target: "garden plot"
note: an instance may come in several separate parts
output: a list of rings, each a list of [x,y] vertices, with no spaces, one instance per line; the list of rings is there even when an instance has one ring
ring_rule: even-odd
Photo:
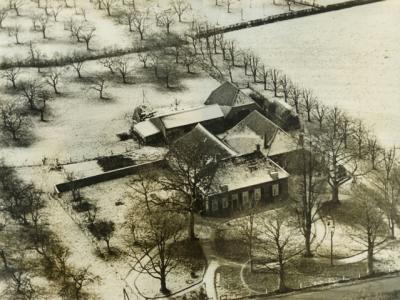
[[[400,65],[400,45],[397,40],[400,25],[398,18],[400,7],[396,0],[385,1],[330,13],[247,29],[227,34],[227,38],[234,39],[243,47],[248,47],[261,57],[263,62],[269,66],[279,68],[301,87],[312,89],[320,101],[328,105],[337,105],[353,116],[363,119],[368,126],[375,132],[381,142],[387,146],[397,144],[400,139],[398,113],[400,109],[400,72],[397,66]]]

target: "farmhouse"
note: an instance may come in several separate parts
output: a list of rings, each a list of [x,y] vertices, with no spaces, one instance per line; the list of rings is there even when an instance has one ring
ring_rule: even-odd
[[[222,132],[224,129],[224,115],[221,109],[218,105],[206,105],[208,106],[203,106],[180,111],[176,111],[166,114],[157,116],[135,124],[133,128],[133,132],[143,143],[152,143],[163,139],[167,142],[176,138],[191,130],[196,124],[201,124],[210,130],[215,133]]]
[[[239,211],[248,209],[252,205],[260,206],[275,202],[285,198],[288,194],[288,180],[289,174],[270,159],[266,157],[258,149],[254,152],[223,160],[217,171],[211,190],[205,198],[203,208],[203,215],[215,217],[228,217],[233,215]]]
[[[224,114],[225,119],[225,123],[227,126],[235,124],[245,117],[251,112],[255,110],[262,110],[256,102],[240,89],[231,83],[229,82],[225,82],[212,92],[205,102],[204,105],[212,105],[216,104],[219,105]]]
[[[292,156],[300,148],[296,140],[267,118],[257,111],[253,111],[236,125],[224,134],[223,141],[238,153],[245,154],[253,152],[257,145],[261,145],[260,150],[265,156],[270,158],[283,167],[286,168]]]

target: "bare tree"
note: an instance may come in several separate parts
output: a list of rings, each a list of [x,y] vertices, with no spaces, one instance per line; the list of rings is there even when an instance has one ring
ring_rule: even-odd
[[[377,164],[381,150],[380,145],[379,147],[378,141],[376,137],[372,135],[369,135],[368,139],[367,137],[367,145],[369,156],[371,162],[372,168],[372,170],[376,170],[377,168]]]
[[[190,67],[196,64],[198,60],[196,55],[187,47],[184,47],[182,53],[182,63],[187,69],[187,73],[193,73]]]
[[[133,15],[133,19],[132,24],[133,26],[139,34],[141,40],[144,40],[144,35],[146,27],[146,25],[145,24],[148,17],[148,13],[146,12],[139,12],[137,9]]]
[[[90,46],[90,42],[95,35],[96,28],[92,26],[85,28],[81,33],[81,37],[84,41],[86,45],[86,49],[89,51],[91,50]]]
[[[58,6],[53,6],[51,9],[50,13],[53,17],[55,23],[56,22],[59,20],[57,19],[59,15],[62,11],[63,9],[62,5],[56,5]]]
[[[38,94],[35,104],[36,109],[40,112],[40,121],[45,122],[44,115],[47,109],[47,102],[51,100],[53,98],[49,91],[44,89],[42,89]]]
[[[271,213],[259,220],[259,236],[258,234],[259,243],[263,250],[277,263],[278,285],[277,289],[279,292],[283,292],[287,291],[286,280],[286,265],[290,259],[299,253],[294,237],[298,234],[297,230],[291,226],[291,220],[289,215],[281,209],[275,211],[271,211]]]
[[[388,229],[389,229],[389,237],[393,239],[395,238],[395,229],[396,225],[399,221],[400,216],[399,213],[399,205],[400,201],[399,196],[400,182],[398,177],[400,173],[397,165],[396,154],[396,148],[394,147],[392,148],[383,150],[382,159],[382,167],[380,172],[376,172],[374,178],[374,183],[377,188],[379,193],[383,195],[381,203],[381,207],[386,216]]]
[[[63,287],[60,293],[65,297],[71,299],[79,300],[83,299],[82,296],[83,288],[99,280],[99,278],[91,273],[89,267],[79,269],[71,268],[68,272],[68,280]]]
[[[20,39],[19,41],[19,36],[21,29],[20,25],[16,25],[11,27],[8,29],[8,31],[9,36],[14,36],[16,44],[18,45],[21,44]]]
[[[292,84],[290,79],[286,76],[288,75],[284,75],[282,76],[281,76],[280,80],[279,80],[282,92],[284,96],[284,99],[287,104],[288,100],[290,93]]]
[[[166,176],[161,177],[157,180],[165,190],[178,193],[181,197],[176,197],[166,200],[170,202],[164,204],[180,212],[188,215],[188,235],[191,240],[195,240],[194,223],[194,216],[202,206],[202,196],[200,191],[203,191],[203,194],[207,194],[210,190],[218,165],[215,155],[211,154],[205,141],[199,141],[199,143],[189,145],[178,140],[171,146],[165,160],[170,164],[171,172]]]
[[[319,125],[319,129],[322,129],[327,111],[328,111],[328,108],[323,104],[317,101],[315,103],[315,117],[317,120]]]
[[[253,82],[256,83],[257,81],[258,66],[259,62],[259,57],[255,56],[256,55],[251,55],[249,61],[250,68],[253,78]]]
[[[102,1],[107,12],[107,15],[110,16],[111,16],[111,12],[112,8],[116,5],[117,1],[118,0],[100,0]]]
[[[173,63],[169,60],[163,60],[160,65],[160,68],[162,72],[165,83],[167,88],[171,88],[171,81],[177,74],[177,69],[176,64]]]
[[[271,69],[270,72],[270,76],[273,87],[274,92],[274,96],[276,97],[279,95],[277,94],[279,87],[279,79],[281,75],[281,72],[279,70],[275,69]]]
[[[11,263],[4,249],[0,249],[0,258],[3,263],[4,267],[5,275],[11,279],[10,287],[13,295],[12,294],[13,299],[24,299],[28,300],[33,299],[37,294],[35,288],[32,284],[31,279],[27,272],[26,268],[22,267],[23,263],[20,261],[23,260],[18,258],[19,264],[15,263]]]
[[[143,67],[146,68],[147,68],[147,62],[149,59],[149,54],[147,53],[139,53],[138,56],[139,62],[140,60],[143,64]]]
[[[108,254],[112,254],[112,251],[110,247],[110,241],[115,231],[115,223],[112,221],[103,220],[99,220],[97,221],[92,223],[88,225],[88,227],[90,231],[94,236],[97,240],[101,240],[105,242],[107,247]]]
[[[190,9],[190,4],[185,0],[172,0],[171,3],[172,6],[174,10],[178,17],[179,22],[182,22],[182,17],[184,13],[186,10]]]
[[[106,84],[106,80],[105,78],[101,76],[96,76],[98,77],[93,78],[91,87],[90,88],[98,92],[99,94],[99,98],[102,99],[102,100],[107,99],[104,95],[105,90],[107,86]]]
[[[253,272],[254,268],[254,263],[253,259],[254,255],[254,247],[256,243],[257,233],[258,235],[255,221],[256,215],[255,217],[256,211],[256,202],[252,199],[251,206],[248,210],[248,214],[243,220],[239,225],[238,231],[243,240],[245,244],[247,249],[248,261],[250,264],[250,271]]]
[[[384,241],[385,229],[385,223],[383,217],[383,212],[379,210],[378,203],[380,196],[372,189],[364,185],[358,184],[353,191],[353,197],[355,200],[352,206],[352,212],[355,217],[353,218],[354,226],[357,231],[351,234],[352,238],[367,250],[367,271],[370,276],[374,273],[374,255],[376,251],[376,245]]]
[[[236,50],[236,46],[234,41],[230,41],[229,43],[228,41],[228,49],[231,62],[233,67],[235,67],[235,60]]]
[[[9,5],[11,10],[12,8],[16,13],[17,16],[21,16],[20,11],[21,7],[26,4],[24,0],[9,0]]]
[[[59,82],[63,73],[62,69],[58,68],[51,68],[47,74],[45,76],[45,82],[52,87],[56,95],[60,94],[59,90],[58,89]]]
[[[115,72],[116,58],[112,57],[106,57],[102,59],[100,59],[100,63],[106,68],[110,71],[111,74],[114,74]]]
[[[313,236],[312,230],[314,225],[320,218],[320,214],[322,206],[322,196],[326,190],[326,179],[320,175],[323,170],[322,165],[312,143],[312,139],[308,138],[303,142],[301,150],[297,151],[294,161],[295,166],[298,171],[299,176],[294,179],[293,186],[293,191],[291,194],[294,204],[294,208],[297,219],[297,223],[301,233],[304,237],[305,244],[304,247],[305,251],[303,256],[308,257],[313,257],[311,247]]]
[[[261,70],[261,75],[263,80],[263,84],[264,90],[267,90],[267,86],[269,75],[270,74],[269,71],[265,65],[262,65]]]
[[[26,115],[22,107],[17,103],[13,101],[10,101],[1,105],[0,108],[1,117],[2,125],[3,130],[11,134],[13,140],[16,141],[20,138],[22,134],[26,132],[29,126],[29,120]]]
[[[170,34],[170,29],[171,25],[173,25],[175,21],[174,21],[172,13],[170,10],[166,10],[161,13],[157,15],[157,20],[159,25],[161,26],[165,26],[167,34]]]
[[[127,79],[129,75],[132,71],[129,64],[129,59],[126,57],[119,57],[115,62],[115,68],[116,70],[120,75],[124,84],[126,84],[128,83]]]
[[[181,215],[175,212],[169,211],[157,206],[154,207],[137,209],[132,213],[129,221],[129,225],[131,233],[130,238],[133,243],[130,243],[129,252],[135,263],[134,268],[139,272],[144,272],[160,281],[160,292],[164,294],[169,294],[170,292],[167,286],[167,278],[169,273],[176,267],[178,262],[176,258],[174,246],[181,236],[181,230],[183,227],[184,221]]]
[[[308,122],[311,122],[311,118],[313,110],[314,110],[316,101],[313,95],[311,90],[307,89],[304,89],[302,92],[302,102],[304,110],[306,111],[307,119]]]
[[[336,107],[330,109],[330,110],[326,116],[326,126],[320,130],[318,135],[314,136],[316,140],[314,144],[324,159],[325,173],[327,177],[328,183],[331,188],[332,199],[333,203],[339,203],[339,190],[342,185],[350,179],[349,173],[356,177],[355,173],[357,166],[354,153],[345,147],[345,136],[344,123],[347,118],[343,112]]]
[[[16,84],[17,78],[20,72],[20,68],[18,67],[13,67],[9,69],[8,69],[3,72],[2,77],[3,77],[9,81],[14,89],[17,89],[17,85]]]
[[[37,100],[38,95],[42,88],[42,84],[39,82],[35,80],[26,80],[28,81],[23,81],[18,84],[18,88],[20,91],[22,98],[26,100],[31,110],[35,110],[36,109],[35,104],[36,98]]]
[[[7,9],[3,7],[4,8],[0,8],[0,29],[3,28],[3,23],[6,19],[8,15],[8,9]]]

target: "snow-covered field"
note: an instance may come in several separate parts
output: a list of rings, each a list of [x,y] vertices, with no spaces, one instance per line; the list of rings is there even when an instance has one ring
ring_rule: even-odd
[[[322,102],[332,105],[337,105],[349,112],[352,116],[363,119],[366,123],[375,133],[383,144],[388,145],[399,144],[400,136],[400,116],[400,45],[399,40],[400,24],[399,20],[400,12],[400,4],[398,0],[388,0],[386,1],[330,13],[257,27],[227,34],[229,38],[237,40],[241,47],[250,48],[260,56],[267,65],[279,68],[284,72],[295,82],[305,88],[311,88]]]

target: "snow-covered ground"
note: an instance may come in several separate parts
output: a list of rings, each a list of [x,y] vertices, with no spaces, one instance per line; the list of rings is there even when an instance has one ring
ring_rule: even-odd
[[[44,156],[51,160],[57,158],[62,162],[82,160],[103,155],[109,155],[137,149],[137,145],[131,140],[121,142],[117,136],[118,133],[129,131],[129,118],[132,114],[135,107],[143,102],[143,92],[146,100],[154,109],[174,107],[175,100],[179,100],[179,108],[197,106],[203,103],[211,91],[218,86],[218,82],[202,73],[182,80],[181,84],[183,88],[179,92],[166,89],[159,85],[150,82],[138,84],[121,84],[119,78],[110,79],[107,84],[106,94],[112,99],[108,100],[99,100],[97,94],[89,89],[90,84],[76,80],[76,76],[71,69],[62,75],[60,87],[61,95],[49,103],[52,115],[46,116],[47,122],[39,122],[39,117],[34,117],[34,130],[35,140],[33,144],[28,147],[1,147],[0,155],[6,158],[7,162],[13,165],[39,164]],[[84,67],[84,76],[91,76],[106,71],[98,62],[88,62]],[[141,77],[142,68],[133,55],[130,64],[133,68],[132,76]],[[24,70],[27,76],[40,78],[36,70]],[[150,149],[148,153],[155,152]],[[6,81],[2,81],[3,86]]]
[[[399,40],[400,24],[399,20],[400,8],[398,0],[389,0],[381,2],[330,13],[292,20],[234,32],[227,34],[228,38],[237,40],[241,47],[250,48],[261,57],[267,65],[279,68],[303,88],[312,88],[320,101],[330,105],[337,105],[349,112],[352,116],[362,118],[375,133],[383,144],[388,145],[399,144],[400,136],[400,120],[399,116],[400,108],[400,46]]]

